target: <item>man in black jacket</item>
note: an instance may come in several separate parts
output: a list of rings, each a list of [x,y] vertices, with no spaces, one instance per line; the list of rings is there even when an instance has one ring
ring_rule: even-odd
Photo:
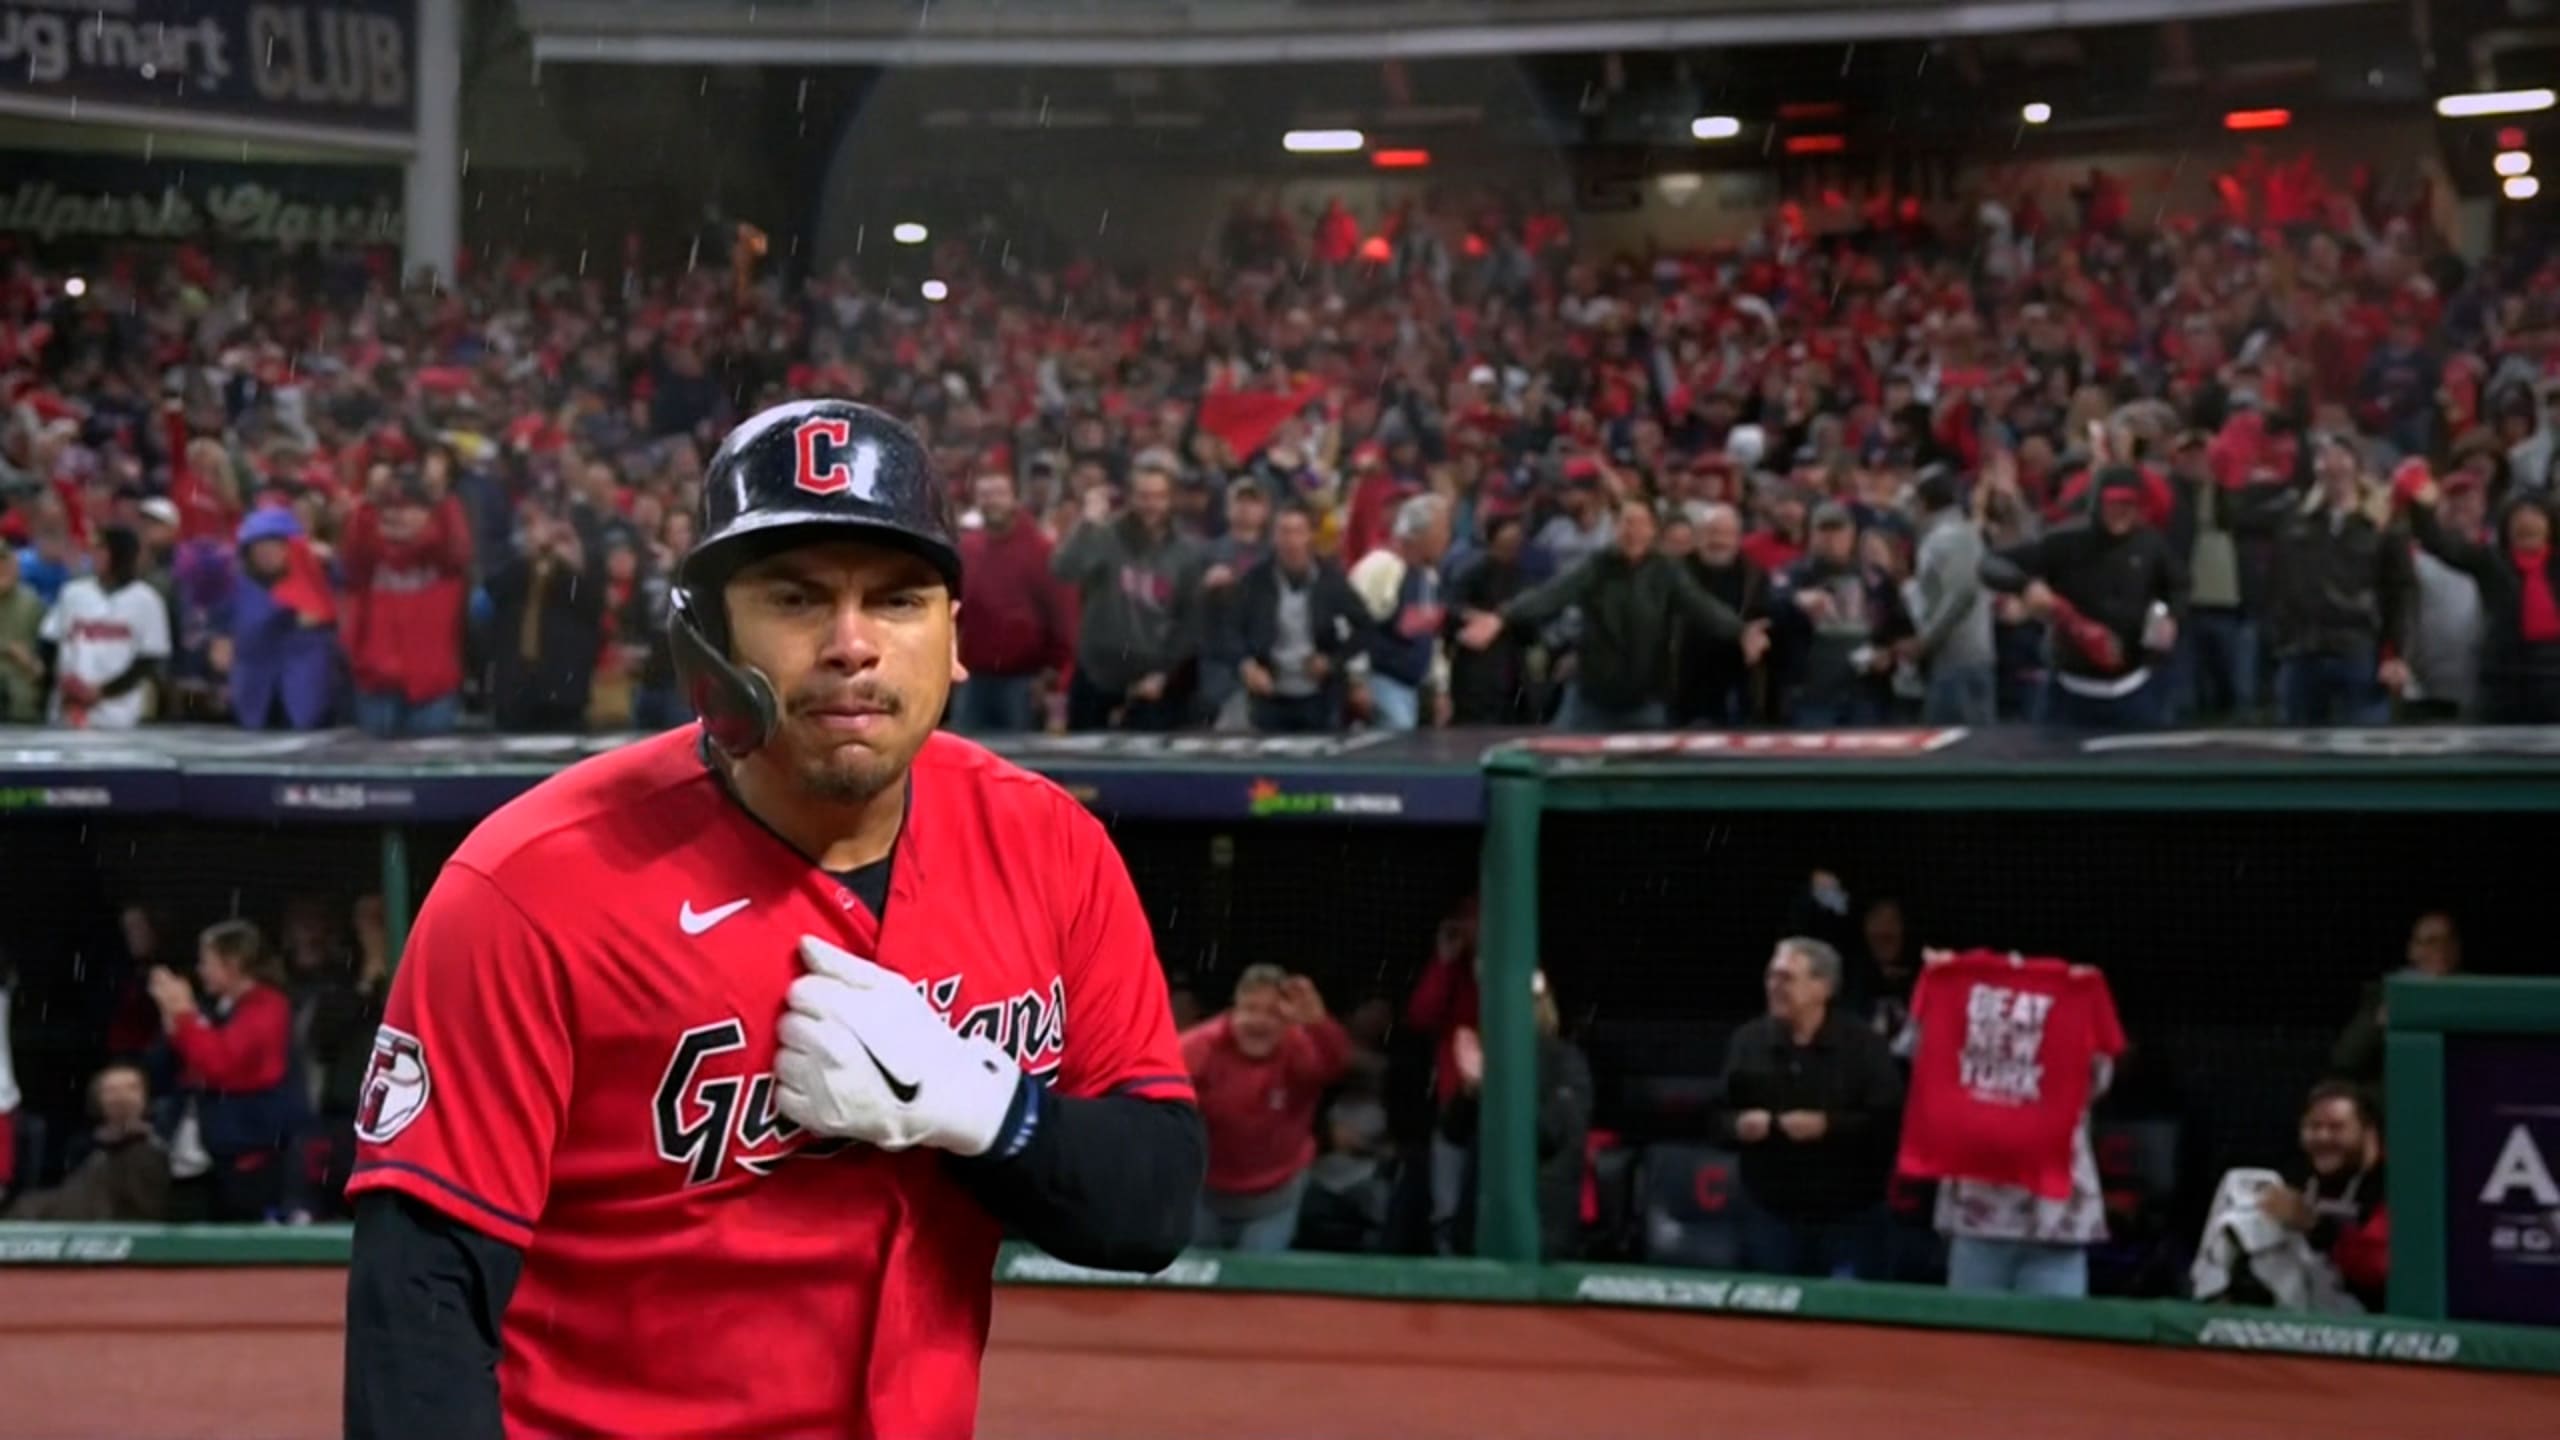
[[[2184,574],[2161,535],[2143,522],[2144,477],[2133,465],[2108,465],[2097,472],[2093,493],[2094,519],[2053,529],[2037,540],[1994,553],[1982,562],[1982,578],[1988,589],[2021,597],[2029,612],[2049,624],[2048,674],[2042,701],[2043,723],[2064,730],[2137,730],[2164,724],[2166,691],[2161,657],[2173,650],[2185,598]]]
[[[1690,630],[1683,635],[1672,720],[1676,725],[1718,727],[1753,723],[1764,717],[1766,700],[1761,667],[1745,659],[1739,641]],[[1701,586],[1748,622],[1768,618],[1770,577],[1741,553],[1742,524],[1734,507],[1719,503],[1708,506],[1696,523],[1697,547],[1684,563]]]
[[[2315,490],[2285,518],[2277,531],[2271,570],[2271,627],[2278,663],[2277,682],[2281,722],[2291,727],[2388,724],[2391,695],[2407,683],[2406,633],[2415,585],[2409,544],[2364,483],[2363,456],[2352,437],[2334,434],[2321,437],[2314,451]]]
[[[1369,623],[1367,610],[1337,565],[1314,553],[1312,520],[1302,507],[1282,511],[1272,525],[1272,553],[1244,575],[1234,601],[1243,657],[1238,668],[1249,702],[1251,728],[1262,733],[1323,733],[1341,728],[1345,665]]]
[[[1455,645],[1450,654],[1450,688],[1454,726],[1518,726],[1535,724],[1526,641],[1506,633],[1481,651]],[[1484,521],[1484,548],[1459,571],[1452,582],[1448,639],[1458,640],[1467,614],[1498,611],[1531,587],[1521,558],[1527,535],[1526,518],[1515,511],[1488,516]]]
[[[1740,1027],[1729,1041],[1723,1073],[1723,1136],[1740,1151],[1743,1263],[1748,1269],[1772,1274],[1883,1278],[1888,1220],[1884,1207],[1891,1135],[1901,1104],[1901,1077],[1884,1040],[1856,1018],[1832,1009],[1842,978],[1842,960],[1832,945],[1798,935],[1779,942],[1764,974],[1769,1011]]]
[[[1772,581],[1770,609],[1791,640],[1785,651],[1794,666],[1786,712],[1796,728],[1813,729],[1881,724],[1888,717],[1897,647],[1914,634],[1911,619],[1891,578],[1861,560],[1857,527],[1848,507],[1826,502],[1813,517],[1809,553]]]
[[[1482,651],[1510,629],[1531,629],[1578,605],[1584,618],[1576,671],[1557,722],[1562,729],[1591,732],[1654,730],[1666,726],[1671,692],[1674,626],[1681,619],[1707,634],[1736,639],[1748,661],[1756,661],[1768,645],[1765,622],[1748,622],[1701,587],[1680,562],[1653,549],[1659,526],[1648,503],[1632,499],[1619,508],[1612,545],[1496,611],[1468,616],[1460,635],[1466,647]]]

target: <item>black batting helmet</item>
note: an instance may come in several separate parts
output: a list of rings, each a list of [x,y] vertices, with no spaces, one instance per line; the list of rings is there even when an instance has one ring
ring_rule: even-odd
[[[957,599],[962,575],[948,500],[935,478],[926,448],[908,427],[878,410],[846,400],[793,401],[761,412],[733,429],[704,472],[698,543],[679,565],[670,611],[671,652],[683,686],[712,741],[731,754],[748,754],[770,740],[779,718],[779,701],[767,676],[733,661],[722,588],[738,570],[757,559],[821,538],[856,538],[908,550],[934,566]]]

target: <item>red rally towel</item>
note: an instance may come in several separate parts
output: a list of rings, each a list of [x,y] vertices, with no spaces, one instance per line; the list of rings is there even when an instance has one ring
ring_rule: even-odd
[[[1203,396],[1199,413],[1199,426],[1220,436],[1239,463],[1248,461],[1260,452],[1282,422],[1300,411],[1322,394],[1321,383],[1303,383],[1291,392],[1249,391],[1223,391]]]
[[[306,540],[296,539],[290,543],[286,573],[273,584],[271,592],[277,603],[290,609],[307,622],[315,624],[335,624],[337,617],[336,603],[327,575]]]

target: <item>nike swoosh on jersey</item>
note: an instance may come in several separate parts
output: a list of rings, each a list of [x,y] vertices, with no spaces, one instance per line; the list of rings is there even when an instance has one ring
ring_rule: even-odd
[[[679,924],[684,933],[690,936],[701,935],[751,904],[750,899],[742,898],[709,910],[697,912],[688,900],[681,906]]]
[[[913,1103],[920,1087],[916,1083],[903,1081],[888,1069],[866,1043],[861,1046],[897,1102],[902,1105]]]

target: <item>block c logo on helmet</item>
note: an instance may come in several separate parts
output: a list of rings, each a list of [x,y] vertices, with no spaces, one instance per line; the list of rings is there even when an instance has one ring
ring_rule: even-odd
[[[877,501],[877,473],[881,458],[876,445],[853,445],[851,421],[841,416],[817,416],[802,420],[794,429],[795,485],[802,491],[825,497],[849,492],[866,501]]]

